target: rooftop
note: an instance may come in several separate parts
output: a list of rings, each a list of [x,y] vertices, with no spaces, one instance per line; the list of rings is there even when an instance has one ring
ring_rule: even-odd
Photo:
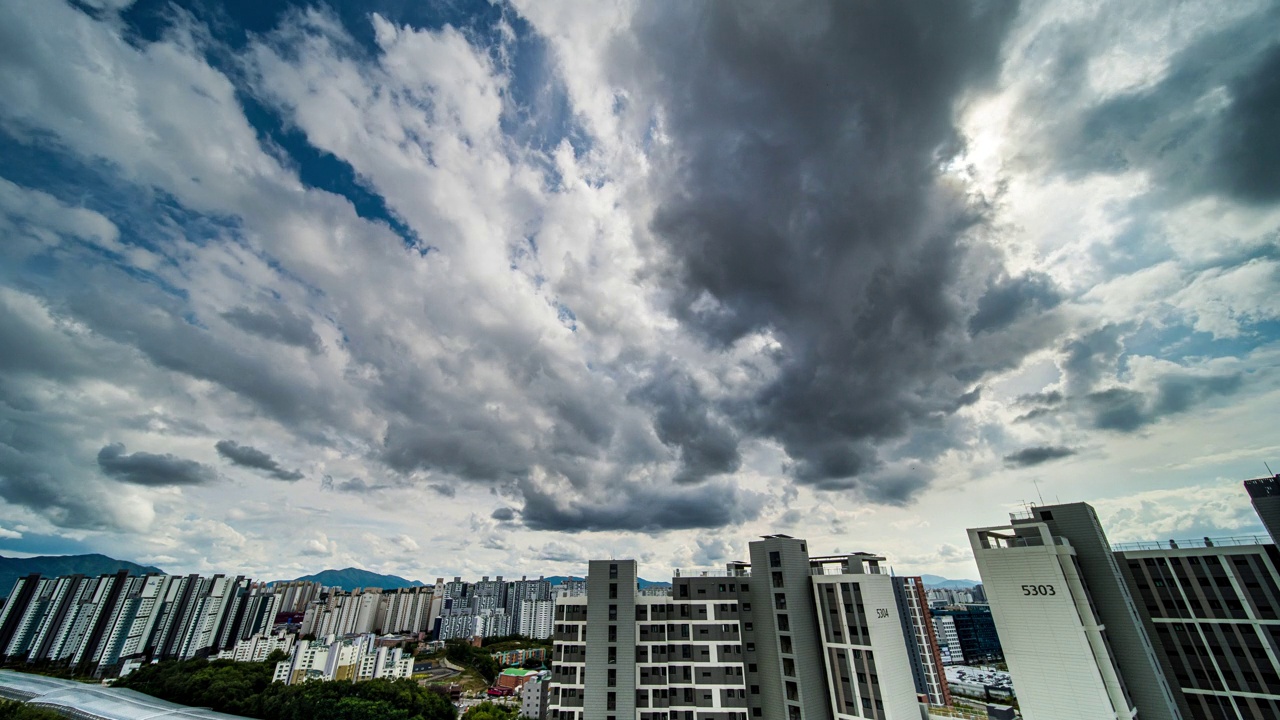
[[[0,697],[24,701],[32,705],[56,711],[66,716],[92,720],[241,720],[240,717],[168,702],[132,690],[112,688],[0,669]]]

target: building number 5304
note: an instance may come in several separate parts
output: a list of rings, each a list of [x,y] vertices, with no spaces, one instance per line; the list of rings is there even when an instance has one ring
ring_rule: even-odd
[[[1056,591],[1053,585],[1024,585],[1021,586],[1024,596],[1052,596],[1056,595]]]

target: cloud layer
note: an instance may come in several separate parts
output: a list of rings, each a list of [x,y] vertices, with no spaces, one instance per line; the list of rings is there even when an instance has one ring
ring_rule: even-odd
[[[1270,131],[1279,107],[1274,3],[1239,4],[1220,14],[1139,2],[1120,8],[973,3],[500,4],[469,12],[379,4],[300,5],[253,18],[192,3],[30,4],[0,0],[0,233],[0,524],[25,548],[45,537],[191,569],[237,564],[278,576],[322,562],[372,565],[413,577],[502,563],[579,563],[583,544],[680,566],[721,564],[753,533],[801,527],[828,546],[891,540],[928,572],[960,566],[962,527],[999,521],[952,512],[962,496],[973,514],[1017,503],[1033,476],[1072,492],[1141,497],[1151,452],[1193,469],[1195,450],[1173,438],[1212,437],[1222,423],[1264,423],[1276,389],[1280,209]],[[1239,451],[1208,449],[1237,475],[1266,442],[1238,429]],[[1071,473],[1094,465],[1126,480],[1095,486]],[[1185,489],[1207,481],[1202,467],[1164,480]]]

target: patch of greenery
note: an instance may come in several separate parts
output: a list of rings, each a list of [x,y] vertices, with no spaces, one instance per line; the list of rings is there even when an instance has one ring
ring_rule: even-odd
[[[191,660],[187,661],[168,661],[142,667],[115,683],[115,687],[128,688],[169,701],[264,720],[456,720],[456,710],[447,698],[406,679],[378,679],[355,683],[314,681],[293,685],[272,682],[275,662],[245,663],[223,660],[215,661]]]
[[[22,702],[4,700],[0,700],[0,720],[65,720],[59,713],[42,707],[32,706]]]
[[[463,714],[463,720],[515,720],[518,716],[518,710],[514,708],[509,708],[486,701],[471,707]]]
[[[451,662],[457,665],[475,670],[488,683],[492,683],[502,671],[498,662],[491,657],[492,651],[486,648],[476,648],[463,641],[449,641],[446,645],[445,657]]]

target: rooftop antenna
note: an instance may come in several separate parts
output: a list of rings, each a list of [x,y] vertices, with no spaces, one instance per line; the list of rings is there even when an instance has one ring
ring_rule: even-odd
[[[1037,489],[1037,493],[1039,497],[1041,506],[1045,504],[1038,484],[1038,480],[1033,479],[1033,483]]]
[[[1264,466],[1267,468],[1268,474],[1274,477],[1278,477],[1271,469],[1268,464],[1264,461]]]

